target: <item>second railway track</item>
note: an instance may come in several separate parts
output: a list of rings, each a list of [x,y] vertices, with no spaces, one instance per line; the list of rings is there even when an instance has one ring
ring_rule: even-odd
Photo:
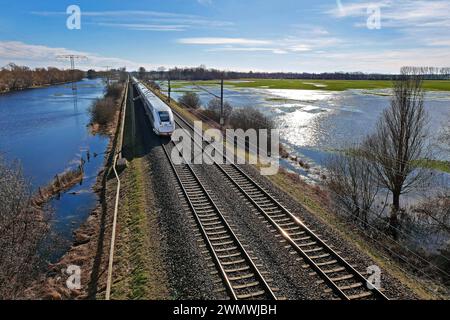
[[[344,259],[324,241],[286,208],[267,192],[253,179],[235,164],[215,164],[224,176],[231,182],[237,192],[241,193],[278,233],[288,243],[288,247],[299,254],[306,267],[311,267],[327,286],[327,291],[331,291],[340,298],[346,300],[369,299],[379,299],[384,300],[388,299],[380,290],[369,283],[367,279]],[[176,117],[181,121],[176,121],[179,127],[193,129],[191,125],[174,111]]]
[[[174,164],[170,154],[165,145],[162,145],[164,151],[171,166],[184,196],[193,214],[202,235],[208,247],[230,297],[235,300],[246,299],[277,299],[274,293],[264,277],[247,252],[229,225],[221,212],[214,202],[209,193],[198,178],[191,165],[187,164]]]

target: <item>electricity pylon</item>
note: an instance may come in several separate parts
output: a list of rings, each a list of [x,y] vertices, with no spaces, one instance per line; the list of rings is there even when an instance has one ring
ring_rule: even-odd
[[[57,55],[56,58],[62,60],[70,60],[71,69],[72,81],[72,90],[74,101],[74,105],[75,113],[77,113],[77,85],[75,79],[75,60],[83,60],[87,59],[87,57],[83,55],[68,54],[66,55]]]

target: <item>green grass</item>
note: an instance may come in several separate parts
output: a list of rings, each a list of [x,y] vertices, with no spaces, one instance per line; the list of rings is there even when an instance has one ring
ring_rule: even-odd
[[[432,169],[443,172],[450,173],[450,161],[435,160],[431,160],[425,159],[423,160],[419,160],[414,163],[418,167],[426,168],[428,169]]]
[[[150,298],[149,285],[150,271],[148,267],[147,258],[146,234],[147,230],[147,220],[144,201],[144,193],[142,185],[143,175],[140,167],[136,162],[142,159],[136,159],[130,163],[128,183],[130,184],[129,190],[123,198],[118,222],[121,232],[119,239],[116,257],[116,265],[120,266],[124,265],[127,272],[123,274],[123,278],[119,277],[120,281],[113,284],[112,291],[112,297],[115,299],[131,299],[133,300]]]
[[[225,81],[225,85],[240,88],[258,88],[281,89],[292,89],[315,90],[342,91],[352,89],[364,89],[368,90],[379,89],[387,89],[392,87],[392,82],[385,80],[318,80],[298,79],[294,80],[280,79],[243,79],[239,81],[232,81],[234,80]],[[424,81],[424,89],[430,91],[450,91],[450,80],[443,81],[433,80],[433,81]],[[184,81],[174,81],[172,84],[172,88],[177,89],[192,85],[192,82]],[[218,81],[211,80],[213,81],[196,81],[195,83],[204,86],[218,85]]]
[[[419,159],[421,160],[417,160],[411,161],[411,163],[414,167],[419,168],[430,169],[447,173],[450,173],[450,161],[446,161],[433,159]],[[348,149],[346,150],[342,150],[346,155],[353,156],[358,156],[357,149]],[[334,152],[335,152],[340,150],[334,150]]]

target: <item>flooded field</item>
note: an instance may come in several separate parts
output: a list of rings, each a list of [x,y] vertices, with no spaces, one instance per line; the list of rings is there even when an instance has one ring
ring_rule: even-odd
[[[330,152],[343,148],[362,139],[368,134],[374,130],[377,120],[382,112],[390,103],[390,89],[333,91],[254,88],[238,88],[227,85],[224,91],[225,100],[229,102],[236,108],[255,107],[274,119],[276,125],[281,131],[281,141],[292,153],[306,160],[313,166],[322,166]],[[450,118],[450,92],[427,92],[425,101],[426,109],[429,115],[430,141],[433,145],[433,156],[440,160],[450,159],[450,155],[442,152],[436,137]],[[194,91],[200,95],[202,105],[206,105],[213,96],[193,85],[187,85],[183,87],[178,87],[172,94],[176,100],[186,91]],[[221,94],[219,85],[207,85],[207,90],[217,95]]]

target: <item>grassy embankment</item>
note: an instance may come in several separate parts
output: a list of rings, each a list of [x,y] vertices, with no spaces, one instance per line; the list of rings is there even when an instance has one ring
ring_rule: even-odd
[[[406,274],[401,266],[390,258],[386,258],[372,242],[355,228],[349,228],[348,222],[341,217],[334,214],[328,208],[326,196],[319,188],[309,185],[298,178],[298,175],[293,175],[284,170],[280,170],[276,175],[266,177],[275,185],[293,198],[312,214],[325,224],[336,230],[341,237],[354,245],[360,250],[368,255],[376,264],[396,278],[413,291],[416,295],[422,299],[434,299],[439,298],[435,292],[438,292],[438,287],[432,283],[425,283],[411,274]],[[201,120],[174,101],[169,105],[190,121]],[[160,97],[167,101],[167,97],[161,93],[153,91]],[[207,124],[204,129],[208,128]]]
[[[115,280],[112,286],[111,299],[169,299],[169,294],[166,285],[167,281],[162,262],[160,244],[161,239],[157,224],[157,214],[153,204],[153,194],[148,179],[148,168],[144,156],[134,156],[145,154],[142,145],[133,134],[132,123],[134,112],[128,104],[125,126],[124,146],[131,154],[129,165],[120,175],[122,183],[120,204],[118,220],[118,234],[115,259],[114,276]]]
[[[368,90],[379,89],[387,89],[392,87],[392,82],[387,80],[313,80],[303,79],[294,80],[280,79],[243,79],[238,81],[228,80],[230,81],[225,81],[225,85],[240,88],[256,88],[279,89],[290,89],[313,90],[342,91],[352,89],[364,89]],[[424,88],[428,91],[450,91],[450,80],[429,80],[424,82]],[[188,85],[192,85],[192,82],[182,81],[176,81],[172,83],[172,89],[181,89]],[[218,85],[218,81],[197,81],[198,84],[205,86]]]

